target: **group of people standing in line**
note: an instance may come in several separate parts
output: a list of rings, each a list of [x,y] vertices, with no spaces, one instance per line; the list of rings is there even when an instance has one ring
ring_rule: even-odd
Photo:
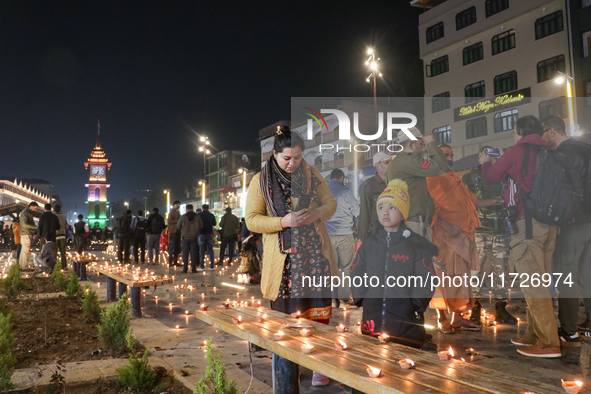
[[[479,153],[479,166],[461,178],[452,170],[454,153],[449,145],[436,143],[432,133],[421,134],[416,128],[411,129],[414,138],[400,132],[397,142],[404,150],[392,156],[380,151],[372,158],[377,173],[360,185],[360,203],[345,184],[342,170],[333,170],[328,184],[316,169],[303,161],[304,141],[287,126],[279,126],[275,135],[273,154],[249,185],[246,209],[246,222],[250,230],[262,234],[264,254],[261,282],[262,295],[271,301],[272,309],[324,323],[332,317],[332,309],[342,303],[363,308],[362,333],[375,336],[386,333],[395,341],[419,348],[435,348],[424,328],[424,313],[428,307],[436,309],[438,329],[444,334],[481,330],[482,289],[478,286],[439,286],[432,292],[426,288],[387,288],[380,285],[343,288],[333,294],[328,286],[304,286],[302,277],[347,276],[361,279],[365,274],[385,279],[389,276],[440,276],[460,277],[487,274],[495,306],[495,319],[498,323],[515,324],[517,320],[507,310],[507,273],[537,275],[572,272],[574,286],[566,286],[564,280],[556,284],[559,291],[559,330],[554,314],[549,286],[521,287],[527,306],[527,328],[523,337],[511,340],[520,354],[531,357],[552,358],[561,356],[561,346],[580,346],[579,330],[589,331],[590,318],[578,325],[579,284],[577,278],[586,278],[591,257],[591,183],[589,165],[591,145],[567,137],[564,121],[555,115],[541,121],[531,115],[518,119],[514,129],[515,145],[505,150],[484,146]],[[539,222],[526,213],[524,202],[534,185],[538,147],[561,154],[576,173],[572,180],[582,189],[580,209],[568,224],[561,226]],[[312,385],[327,385],[328,378],[314,372]],[[274,364],[279,368],[291,363],[274,354]],[[591,311],[591,298],[585,298],[585,309]],[[467,320],[462,313],[471,311]],[[354,234],[357,219],[357,242]]]

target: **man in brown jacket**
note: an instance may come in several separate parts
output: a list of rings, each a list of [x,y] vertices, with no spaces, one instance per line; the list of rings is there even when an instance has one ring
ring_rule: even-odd
[[[169,265],[175,265],[181,266],[181,264],[178,264],[178,258],[181,251],[181,237],[178,231],[178,227],[177,226],[180,218],[179,209],[180,205],[180,201],[176,200],[173,204],[173,209],[169,212],[168,217],[167,225],[169,237]]]

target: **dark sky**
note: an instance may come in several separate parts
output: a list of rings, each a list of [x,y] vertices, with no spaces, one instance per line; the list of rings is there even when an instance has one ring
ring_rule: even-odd
[[[409,6],[408,0],[372,1],[236,1],[232,2],[170,1],[64,1],[60,2],[3,0],[0,5],[0,176],[35,177],[51,181],[64,204],[64,210],[84,210],[86,172],[83,165],[94,145],[98,118],[101,123],[101,141],[109,159],[114,163],[109,174],[109,200],[141,198],[141,189],[172,187],[178,190],[202,176],[202,157],[196,153],[196,132],[206,134],[217,149],[257,149],[258,130],[281,119],[290,119],[290,97],[368,96],[372,94],[364,61],[367,45],[375,46],[380,56],[385,79],[378,89],[380,96],[422,95],[422,66],[418,58],[417,30],[419,10]]]

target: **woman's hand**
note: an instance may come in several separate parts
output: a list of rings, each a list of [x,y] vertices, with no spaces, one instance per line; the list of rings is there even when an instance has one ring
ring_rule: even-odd
[[[299,212],[304,212],[304,218],[302,224],[303,225],[308,225],[313,223],[321,219],[321,215],[319,211],[316,209],[312,208],[308,208],[301,211]]]
[[[306,211],[308,210],[303,210],[296,212],[291,212],[285,216],[281,218],[281,224],[283,228],[298,227],[304,224],[304,220],[307,218]]]

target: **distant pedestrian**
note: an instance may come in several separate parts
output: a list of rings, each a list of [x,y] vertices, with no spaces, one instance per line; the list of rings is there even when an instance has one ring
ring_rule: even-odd
[[[362,240],[369,236],[371,232],[371,225],[379,220],[375,208],[378,196],[383,192],[386,186],[386,173],[392,160],[392,156],[382,152],[377,152],[373,158],[373,164],[376,169],[375,174],[360,185],[359,189],[360,201],[360,210],[358,224],[358,237]]]
[[[28,269],[28,263],[31,253],[31,244],[33,244],[34,239],[37,229],[34,219],[34,213],[38,207],[38,203],[33,201],[29,205],[26,209],[21,212],[20,217],[21,242],[22,246],[19,261],[20,266],[22,270]]]
[[[44,205],[44,212],[41,216],[39,220],[38,232],[38,236],[42,244],[45,242],[45,238],[49,237],[52,241],[56,241],[56,234],[59,229],[60,231],[60,224],[59,220],[56,215],[52,211],[52,207],[49,203]]]
[[[178,223],[178,227],[182,240],[183,269],[182,273],[187,273],[189,258],[191,259],[191,270],[193,273],[197,272],[199,251],[198,238],[203,225],[201,218],[194,212],[192,204],[188,204],[186,207],[187,212],[183,215],[181,217]]]
[[[336,261],[345,278],[350,277],[351,273],[351,268],[355,254],[355,241],[353,236],[354,228],[354,219],[360,212],[360,207],[351,189],[343,184],[345,175],[341,169],[336,169],[331,172],[329,185],[328,186],[337,203],[337,209],[335,214],[326,222],[326,226],[334,253]],[[335,289],[333,296],[333,308],[339,308],[341,301],[350,306],[354,306],[354,304],[349,286],[345,285],[341,288]]]
[[[146,227],[148,234],[148,256],[149,264],[152,265],[159,263],[160,243],[160,237],[166,226],[164,218],[159,213],[159,208],[153,208],[153,212],[148,218],[146,223]]]
[[[144,212],[141,210],[139,210],[136,217],[134,217],[131,223],[131,231],[133,234],[133,241],[134,259],[136,264],[140,261],[145,264],[146,235],[147,221],[144,216]]]
[[[3,239],[4,245],[9,245],[12,237],[12,233],[9,226],[7,225],[6,224],[4,228]]]
[[[225,210],[226,213],[220,221],[221,235],[220,256],[218,265],[223,266],[223,262],[225,257],[225,249],[227,245],[229,249],[229,263],[228,265],[234,261],[237,237],[237,233],[241,230],[239,218],[232,214],[232,209],[228,206]]]
[[[178,229],[177,225],[180,218],[179,208],[180,206],[180,201],[176,200],[173,204],[173,208],[171,210],[168,215],[168,219],[167,223],[168,227],[169,247],[169,265],[178,265],[178,258],[181,251],[181,238]]]
[[[20,256],[22,246],[21,243],[21,228],[19,220],[20,220],[18,216],[17,217],[12,224],[13,242],[13,248],[11,248],[14,252],[16,254],[15,257],[16,261],[18,261]]]
[[[203,227],[200,233],[199,237],[200,259],[200,269],[204,269],[205,253],[208,253],[210,262],[209,270],[213,270],[214,268],[213,234],[213,230],[217,223],[215,216],[209,211],[209,205],[205,203],[202,207],[203,211],[199,215],[203,223]]]
[[[55,215],[58,219],[60,227],[56,234],[56,246],[60,253],[60,257],[61,261],[62,269],[67,269],[66,244],[67,241],[66,236],[66,231],[68,227],[67,219],[65,215],[61,211],[61,204],[56,204],[53,209]]]
[[[89,232],[89,227],[87,223],[83,221],[83,215],[79,213],[78,217],[78,222],[75,223],[74,228],[74,234],[76,245],[76,249],[78,254],[83,253],[86,241],[86,237]]]
[[[117,220],[117,230],[119,242],[118,246],[118,258],[119,262],[128,263],[130,262],[130,255],[131,217],[131,210],[128,210],[120,216]]]

